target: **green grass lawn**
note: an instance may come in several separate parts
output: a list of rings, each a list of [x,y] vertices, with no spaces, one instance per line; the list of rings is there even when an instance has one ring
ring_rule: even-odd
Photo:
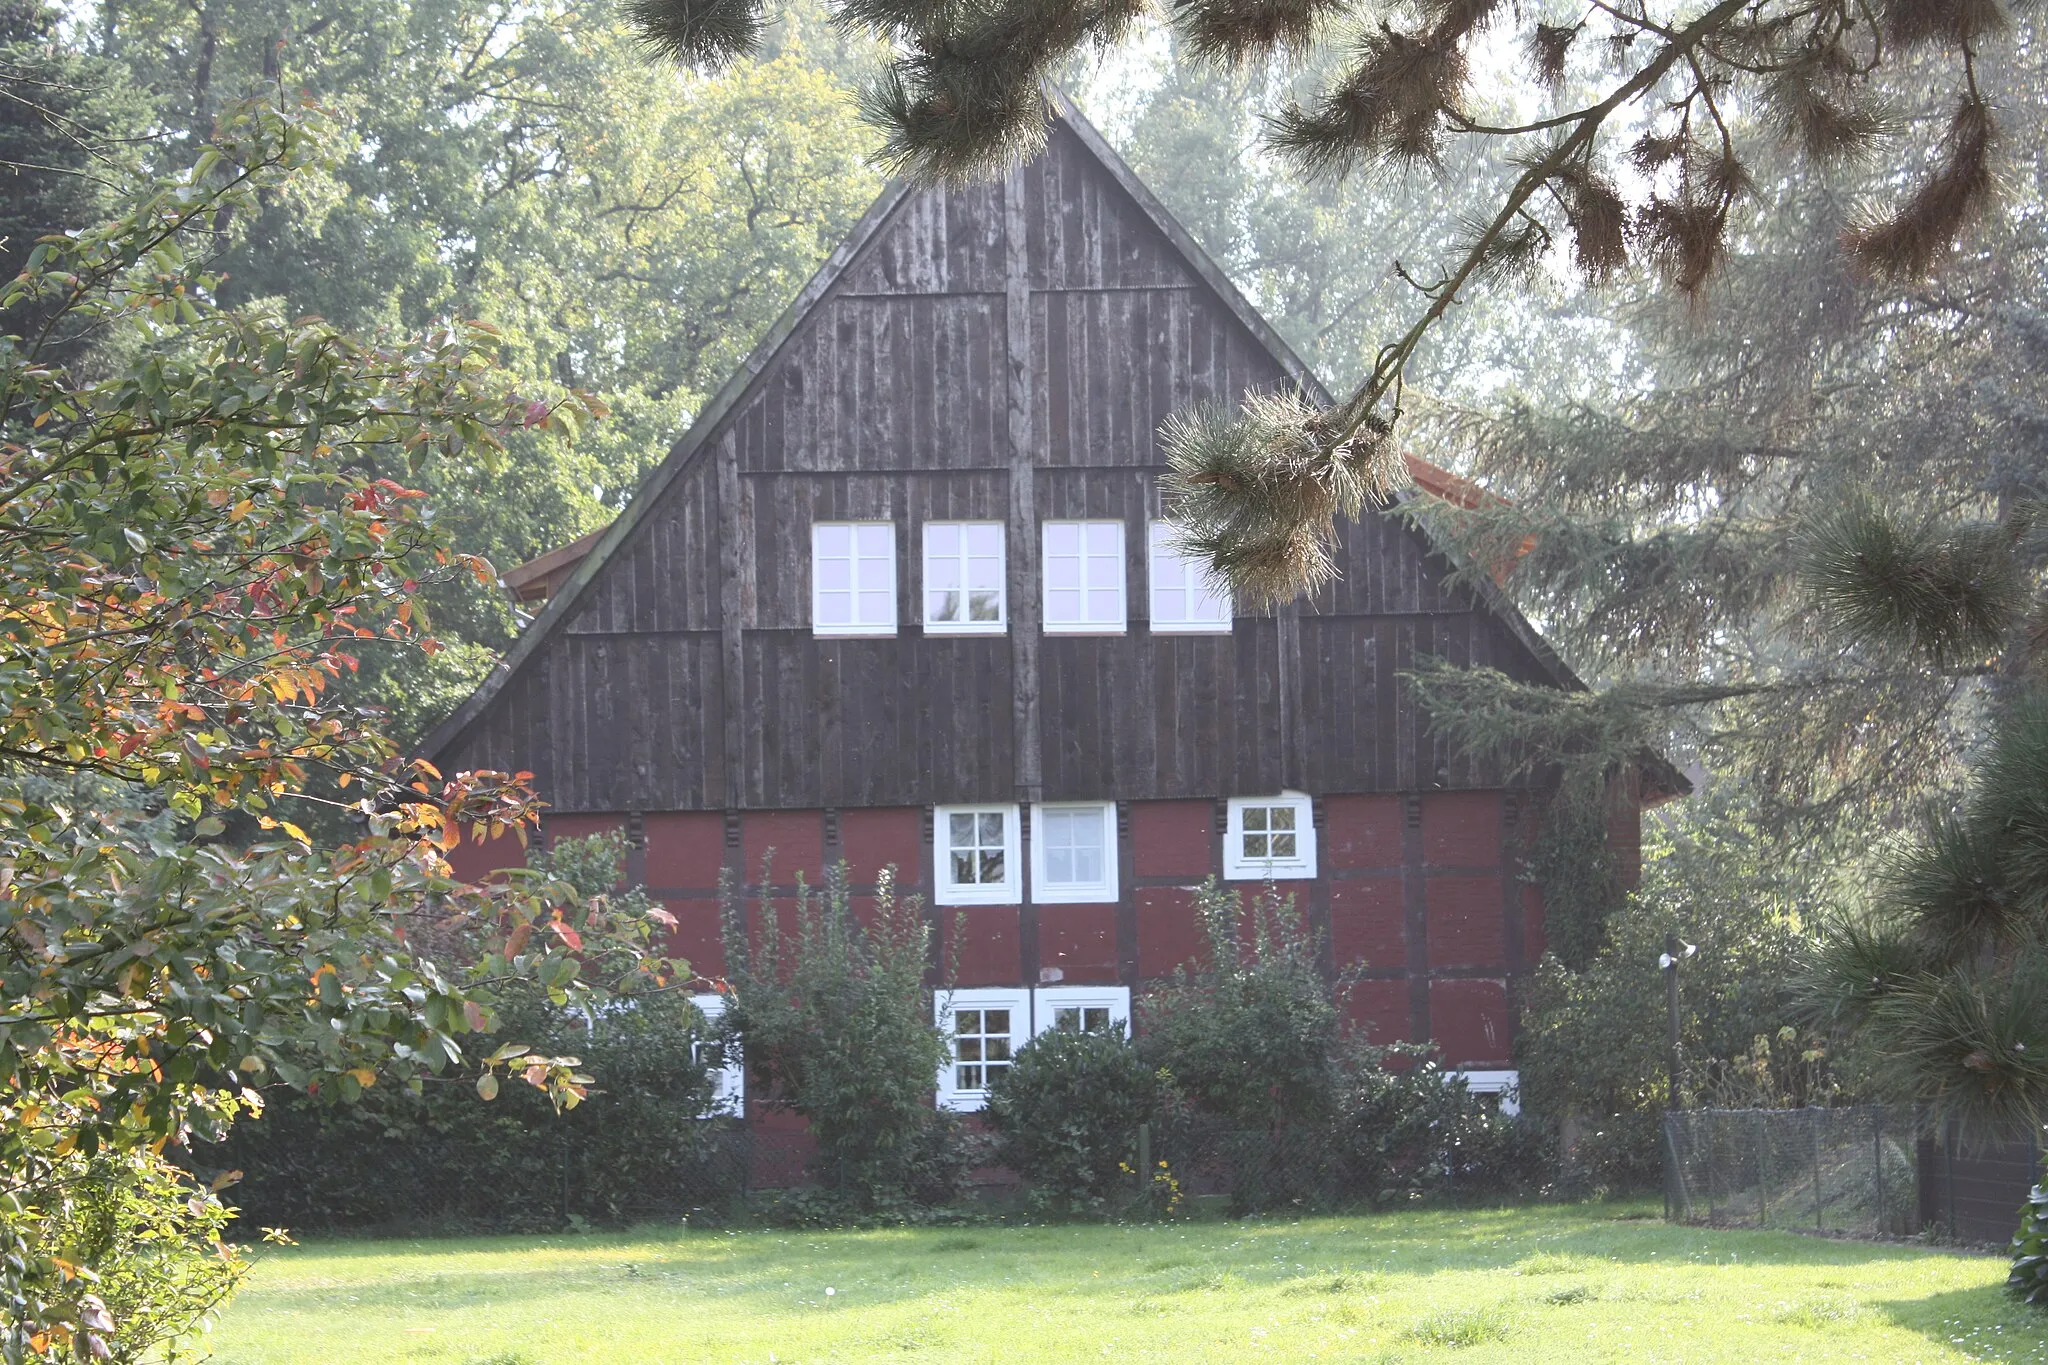
[[[1999,1258],[1761,1233],[1668,1228],[1643,1207],[1601,1205],[1133,1227],[1003,1227],[806,1233],[655,1230],[625,1234],[428,1241],[324,1242],[266,1252],[209,1343],[219,1365],[413,1361],[468,1365],[556,1365],[561,1362],[995,1362],[1272,1360],[1521,1362],[2048,1361],[2048,1316],[2007,1300]]]

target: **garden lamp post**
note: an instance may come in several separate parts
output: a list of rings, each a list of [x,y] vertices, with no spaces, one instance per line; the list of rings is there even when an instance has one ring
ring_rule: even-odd
[[[1676,933],[1666,935],[1665,951],[1660,955],[1659,965],[1666,977],[1668,1025],[1668,1110],[1680,1109],[1680,1021],[1678,969],[1681,959],[1693,956],[1697,951],[1696,945],[1682,944]]]

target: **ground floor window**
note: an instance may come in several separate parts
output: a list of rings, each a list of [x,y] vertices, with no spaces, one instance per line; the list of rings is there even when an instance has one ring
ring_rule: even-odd
[[[722,1116],[740,1117],[744,1115],[745,1076],[743,1062],[736,1056],[727,1056],[722,1044],[715,1037],[705,1036],[693,1040],[691,1046],[692,1062],[716,1067],[712,1100],[705,1117]],[[727,1002],[725,996],[714,992],[692,995],[692,1002],[708,1024],[715,1029],[724,1014]]]
[[[1034,1035],[1057,1027],[1089,1032],[1129,1031],[1130,993],[1126,987],[1101,987],[1073,986],[1039,988],[1034,994]]]
[[[1520,1113],[1519,1071],[1513,1070],[1464,1070],[1446,1073],[1462,1077],[1465,1081],[1469,1092],[1476,1095],[1497,1097],[1500,1114],[1511,1117]]]
[[[935,1000],[935,1022],[948,1038],[949,1058],[938,1079],[939,1107],[956,1111],[974,1111],[984,1107],[991,1084],[1011,1065],[1016,1052],[1030,1036],[1031,999],[1027,991],[1012,989],[964,989],[938,993]]]

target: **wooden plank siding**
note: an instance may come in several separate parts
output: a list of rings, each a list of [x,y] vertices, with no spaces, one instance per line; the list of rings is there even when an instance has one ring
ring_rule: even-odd
[[[999,182],[905,194],[708,428],[574,601],[435,754],[448,767],[530,768],[555,812],[787,810],[1025,799],[1200,800],[1293,787],[1324,795],[1504,788],[1507,775],[1456,755],[1405,696],[1399,674],[1425,655],[1494,666],[1527,681],[1556,681],[1557,673],[1502,611],[1451,581],[1451,566],[1399,517],[1374,513],[1341,530],[1339,581],[1278,614],[1241,613],[1229,636],[1153,636],[1148,627],[1146,525],[1161,512],[1159,425],[1175,409],[1293,383],[1287,364],[1076,131],[1061,122],[1045,155]],[[1037,524],[1047,518],[1115,518],[1126,526],[1128,633],[1109,637],[1041,636],[1037,624]],[[923,526],[933,519],[995,520],[1009,525],[1011,635],[927,637],[919,627]],[[835,519],[884,519],[895,525],[899,623],[894,637],[820,640],[810,634],[810,526]]]

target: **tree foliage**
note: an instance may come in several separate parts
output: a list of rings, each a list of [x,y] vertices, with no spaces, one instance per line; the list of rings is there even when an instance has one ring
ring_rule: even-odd
[[[327,153],[312,111],[259,105],[224,111],[219,134],[185,171],[136,184],[109,223],[37,243],[19,277],[0,288],[0,316],[36,318],[36,331],[0,337],[0,751],[0,1237],[5,1359],[99,1352],[122,1332],[92,1286],[120,1266],[73,1261],[69,1193],[81,1160],[126,1157],[143,1201],[169,1187],[145,1155],[211,1135],[261,1104],[253,1087],[271,1078],[352,1098],[367,1087],[480,1065],[487,1093],[508,1068],[570,1105],[582,1094],[572,1066],[513,1045],[478,1059],[459,1040],[490,1028],[497,984],[531,979],[558,1000],[668,980],[657,915],[626,916],[529,872],[487,887],[458,886],[439,853],[469,828],[501,837],[524,827],[533,799],[520,776],[402,768],[384,728],[331,694],[366,639],[432,649],[413,566],[448,575],[476,568],[451,551],[416,491],[375,471],[459,452],[489,460],[513,430],[574,424],[593,410],[575,394],[511,392],[492,366],[493,337],[473,325],[368,341],[263,307],[225,308],[200,252],[239,213],[293,188]],[[317,809],[346,809],[360,826],[341,848],[315,850],[302,824]],[[408,939],[408,919],[465,948],[438,962]],[[203,1240],[214,1227],[198,1212],[177,1227]]]

